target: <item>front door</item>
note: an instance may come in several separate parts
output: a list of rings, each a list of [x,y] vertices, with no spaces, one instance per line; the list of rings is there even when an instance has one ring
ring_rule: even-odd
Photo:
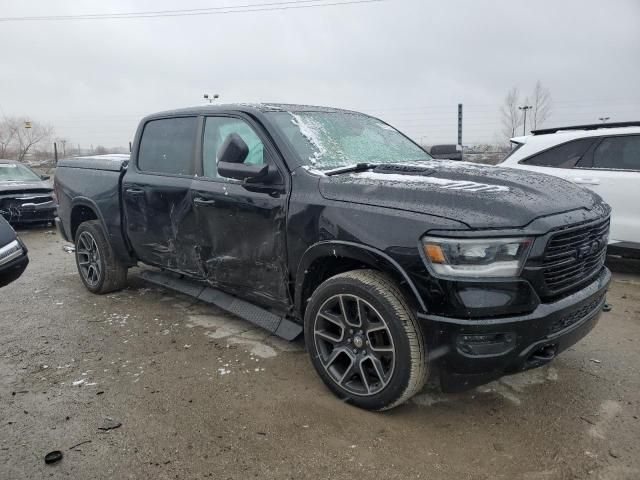
[[[138,258],[145,263],[192,275],[199,276],[199,262],[197,256],[197,225],[194,218],[191,197],[191,186],[195,172],[195,149],[197,130],[197,117],[179,117],[151,120],[145,125],[137,153],[123,179],[123,202],[127,235]]]
[[[286,210],[287,200],[283,181],[271,182],[267,185],[243,182],[222,177],[217,172],[217,151],[229,134],[237,133],[249,147],[249,153],[244,163],[267,164],[282,171],[275,160],[275,151],[256,127],[246,119],[227,116],[212,116],[205,119],[203,136],[201,176],[197,177],[192,184],[192,198],[199,229],[199,252],[201,268],[210,284],[267,306],[286,309],[289,304],[286,246]]]

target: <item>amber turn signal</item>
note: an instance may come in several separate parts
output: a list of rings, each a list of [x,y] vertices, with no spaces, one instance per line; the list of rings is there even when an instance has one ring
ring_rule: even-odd
[[[434,244],[424,244],[424,250],[427,257],[432,263],[441,264],[445,264],[446,260],[443,252],[441,246]]]

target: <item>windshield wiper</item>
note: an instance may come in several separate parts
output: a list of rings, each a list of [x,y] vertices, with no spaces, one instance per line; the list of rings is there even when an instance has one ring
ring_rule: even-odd
[[[329,176],[339,174],[353,172],[357,172],[364,171],[376,168],[380,164],[370,163],[358,163],[356,164],[337,168],[325,171],[324,173]]]

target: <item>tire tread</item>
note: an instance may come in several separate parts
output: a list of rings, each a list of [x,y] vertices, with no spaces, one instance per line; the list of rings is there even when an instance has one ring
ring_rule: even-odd
[[[410,368],[409,380],[401,394],[387,404],[374,410],[381,411],[391,409],[405,402],[421,390],[424,386],[429,372],[429,368],[424,338],[421,326],[414,314],[405,296],[392,279],[383,273],[372,269],[354,270],[338,274],[326,280],[312,295],[309,304],[314,303],[316,295],[325,285],[355,281],[371,291],[375,295],[381,296],[391,306],[407,337],[409,346]]]
[[[104,294],[119,290],[125,287],[127,283],[127,274],[128,268],[123,264],[117,260],[111,246],[107,240],[100,220],[92,220],[81,223],[76,232],[76,239],[82,231],[88,231],[94,238],[97,244],[104,263],[104,278],[95,289],[89,288],[83,280],[86,287],[93,293],[100,294]],[[80,270],[78,266],[79,274]]]

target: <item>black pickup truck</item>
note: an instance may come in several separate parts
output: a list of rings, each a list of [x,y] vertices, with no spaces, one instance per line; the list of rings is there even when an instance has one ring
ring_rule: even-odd
[[[604,265],[611,209],[596,195],[563,180],[528,172],[432,159],[421,147],[381,120],[352,111],[293,105],[223,105],[183,109],[150,115],[140,122],[130,157],[98,157],[61,160],[55,179],[61,235],[75,244],[78,269],[83,283],[91,292],[104,293],[126,286],[127,269],[139,263],[152,267],[142,270],[143,278],[215,304],[290,340],[303,333],[313,364],[323,381],[341,398],[366,409],[381,410],[398,405],[420,390],[428,376],[437,372],[443,391],[461,391],[508,374],[543,365],[591,331],[600,316],[611,275]]]

